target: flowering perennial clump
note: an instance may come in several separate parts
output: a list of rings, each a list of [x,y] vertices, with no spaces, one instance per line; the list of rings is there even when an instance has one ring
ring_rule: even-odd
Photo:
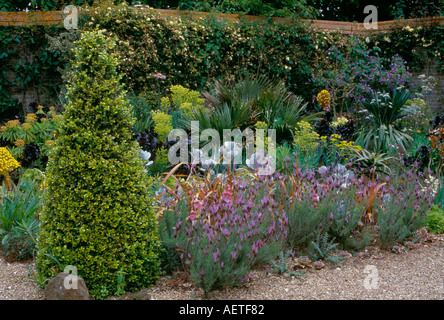
[[[320,138],[319,134],[315,131],[309,123],[305,121],[300,121],[298,124],[298,128],[295,129],[294,136],[294,140],[293,142],[302,152],[313,153],[319,144],[319,140]]]
[[[0,147],[0,176],[4,176],[6,185],[10,188],[11,184],[10,180],[9,173],[16,169],[20,167],[20,165],[18,161],[11,155],[7,148],[3,147]]]
[[[171,99],[174,105],[175,106],[182,110],[185,116],[188,117],[192,116],[194,110],[196,111],[204,107],[204,100],[201,95],[198,91],[191,90],[180,85],[172,85],[169,90],[171,94]],[[167,112],[171,106],[169,97],[163,97],[161,100],[161,111]]]
[[[25,141],[22,139],[18,139],[14,142],[15,146],[19,147],[23,147],[25,145]]]
[[[19,120],[17,119],[15,120],[10,120],[6,123],[6,127],[9,128],[13,128],[18,126],[19,124]]]
[[[37,121],[38,119],[37,115],[34,113],[28,113],[26,116],[25,121],[29,123],[31,123]]]
[[[280,209],[279,204],[270,190],[273,181],[265,179],[257,182],[246,182],[231,175],[222,183],[217,180],[213,183],[209,182],[194,181],[176,186],[175,194],[180,189],[185,190],[180,197],[166,204],[167,210],[163,213],[160,227],[162,239],[166,246],[179,253],[179,257],[193,281],[207,292],[211,290],[229,285],[235,285],[247,280],[253,267],[259,263],[267,262],[276,256],[281,249],[286,239],[286,227],[288,220],[285,213]]]
[[[330,94],[327,90],[323,90],[317,95],[317,99],[320,105],[324,111],[329,111],[330,107],[331,97],[330,99]]]
[[[151,114],[152,114],[152,118],[155,124],[155,128],[154,129],[157,134],[160,141],[164,141],[168,136],[168,135],[172,129],[173,131],[172,119],[171,115],[168,114],[164,112],[158,111],[152,111]]]
[[[331,124],[332,127],[339,127],[337,126],[345,125],[349,120],[345,117],[338,117],[335,122],[334,120]]]

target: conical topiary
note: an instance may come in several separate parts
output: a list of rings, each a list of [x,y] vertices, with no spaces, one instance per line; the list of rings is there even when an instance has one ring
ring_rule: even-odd
[[[159,253],[160,243],[157,231],[157,221],[151,207],[151,200],[148,193],[147,175],[140,158],[137,142],[131,139],[131,130],[134,120],[125,98],[125,92],[119,82],[120,76],[116,70],[118,59],[113,50],[115,43],[100,31],[83,32],[74,52],[75,56],[72,62],[72,75],[67,88],[68,101],[60,126],[60,134],[51,152],[48,164],[44,204],[40,217],[41,221],[36,265],[39,276],[50,279],[69,265],[75,266],[79,277],[84,279],[92,295],[98,297],[115,293],[117,288],[132,291],[152,285],[160,273]]]

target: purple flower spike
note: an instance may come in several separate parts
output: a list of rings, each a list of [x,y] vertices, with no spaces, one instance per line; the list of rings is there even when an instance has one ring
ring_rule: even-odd
[[[231,252],[231,257],[233,261],[235,260],[236,256],[236,252]]]
[[[219,248],[217,248],[216,252],[213,253],[213,258],[215,264],[218,260],[219,256]]]

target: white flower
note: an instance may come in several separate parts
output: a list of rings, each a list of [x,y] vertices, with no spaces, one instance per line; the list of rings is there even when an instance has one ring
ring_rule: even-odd
[[[328,172],[328,168],[326,166],[322,166],[318,168],[317,172],[322,175],[323,175]]]
[[[201,160],[201,164],[204,169],[206,169],[213,166],[217,164],[217,161],[214,159],[210,157],[203,157]]]
[[[338,164],[333,170],[333,177],[336,182],[341,185],[342,189],[347,189],[351,182],[351,180],[355,178],[353,171],[347,169],[344,165]]]
[[[142,160],[143,161],[145,162],[144,166],[149,166],[154,163],[152,162],[154,161],[149,161],[150,157],[151,157],[151,153],[143,150],[139,150],[139,155]]]
[[[202,153],[204,152],[200,149],[194,149],[190,152],[192,164],[196,164],[200,163],[204,171],[208,168],[217,164],[218,160],[213,157],[209,157],[209,156]]]
[[[436,178],[430,175],[427,177],[429,178],[424,180],[426,186],[421,189],[421,191],[425,193],[430,193],[431,191],[432,196],[436,196],[437,192],[438,193],[440,185],[439,179]]]
[[[270,175],[274,173],[276,168],[275,164],[275,160],[273,157],[265,155],[265,152],[254,152],[249,159],[246,159],[246,165],[250,168],[256,171],[261,175]]]
[[[194,149],[190,152],[191,158],[191,162],[192,164],[196,164],[199,163],[202,154],[202,150],[198,149]]]
[[[242,147],[238,144],[233,141],[226,141],[220,148],[220,153],[223,155],[224,159],[224,163],[226,163],[231,162],[234,158],[235,160],[237,156],[242,153]]]

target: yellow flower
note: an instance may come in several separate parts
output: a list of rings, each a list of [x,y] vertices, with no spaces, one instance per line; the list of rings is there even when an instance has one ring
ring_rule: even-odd
[[[254,127],[257,129],[264,129],[264,131],[267,127],[267,124],[266,123],[262,121],[259,121],[255,123]]]
[[[317,99],[319,103],[322,108],[328,110],[330,106],[330,100],[331,102],[330,94],[327,90],[323,90],[317,95]]]
[[[38,118],[36,114],[32,113],[30,113],[26,115],[25,120],[27,122],[31,123],[37,121]]]
[[[31,124],[26,122],[22,124],[22,128],[25,130],[28,130],[32,128]]]
[[[49,147],[54,145],[54,141],[52,140],[48,140],[46,141],[45,142],[45,146]]]
[[[23,147],[25,145],[25,141],[22,139],[18,139],[14,142],[15,146],[19,147]]]
[[[46,180],[44,180],[41,184],[39,189],[40,189],[41,192],[47,185]]]
[[[20,165],[18,161],[11,155],[7,148],[3,147],[0,147],[0,174],[4,175],[20,167]]]
[[[164,112],[158,111],[154,111],[154,110],[150,112],[155,125],[154,128],[155,132],[158,134],[159,138],[160,141],[164,141],[165,139],[173,128],[171,115],[168,114]]]
[[[315,151],[315,150],[319,144],[319,140],[320,138],[318,132],[314,131],[312,127],[309,123],[304,121],[300,121],[297,128],[295,128],[294,133],[294,137],[293,144],[299,148],[303,152],[307,152],[311,153]]]
[[[44,109],[43,108],[43,106],[42,105],[38,105],[37,109],[40,110]]]
[[[0,132],[6,132],[8,128],[7,126],[1,126],[0,128]]]
[[[335,127],[346,124],[349,120],[345,117],[340,117],[335,121],[330,124],[332,125],[330,126]]]
[[[19,120],[17,119],[15,120],[11,120],[7,121],[6,126],[7,128],[11,128],[15,127],[19,125]]]

